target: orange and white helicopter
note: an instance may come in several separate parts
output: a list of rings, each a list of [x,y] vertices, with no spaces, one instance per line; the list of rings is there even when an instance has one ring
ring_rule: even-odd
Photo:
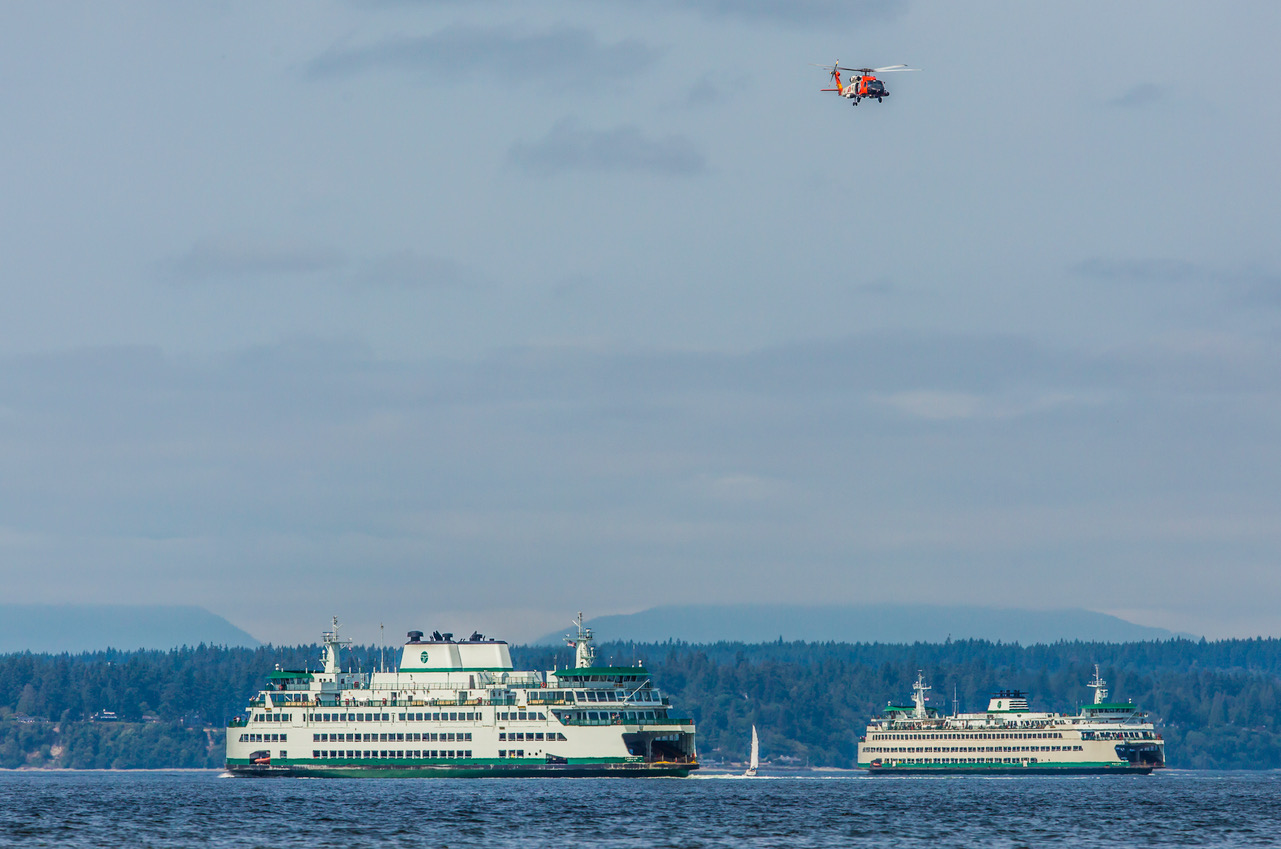
[[[883,83],[874,75],[882,73],[920,70],[903,64],[874,68],[861,68],[857,69],[841,67],[838,62],[831,66],[815,65],[828,71],[836,87],[821,90],[836,92],[851,101],[852,105],[858,105],[862,98],[873,98],[880,102],[890,94]],[[851,74],[848,83],[842,84],[841,71]]]

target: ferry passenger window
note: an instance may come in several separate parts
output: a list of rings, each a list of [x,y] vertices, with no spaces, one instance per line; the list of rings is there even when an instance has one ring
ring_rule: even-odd
[[[507,754],[505,750],[499,750],[498,753],[498,757],[501,758],[505,758]]]

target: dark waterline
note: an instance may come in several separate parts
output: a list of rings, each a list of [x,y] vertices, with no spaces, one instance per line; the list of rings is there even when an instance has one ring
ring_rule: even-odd
[[[821,774],[745,780],[707,775],[689,779],[359,780],[293,779],[259,780],[222,778],[216,772],[16,772],[0,774],[0,844],[7,846],[288,847],[572,847],[582,845],[616,847],[883,847],[1192,846],[1274,846],[1281,843],[1281,773],[1166,771],[1150,777],[1008,778],[890,778]]]

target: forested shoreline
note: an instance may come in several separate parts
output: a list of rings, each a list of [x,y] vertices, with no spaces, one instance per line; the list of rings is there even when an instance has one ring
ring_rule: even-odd
[[[888,703],[905,701],[919,669],[934,687],[931,705],[950,712],[954,694],[961,710],[981,709],[990,691],[1012,687],[1028,691],[1034,710],[1074,711],[1091,696],[1085,685],[1098,662],[1115,699],[1133,700],[1163,725],[1169,766],[1202,769],[1281,769],[1281,639],[1212,641],[1176,640],[1120,644],[1069,642],[1030,646],[972,641],[908,645],[778,642],[761,644],[607,643],[599,645],[599,660],[621,665],[642,662],[681,712],[698,721],[699,750],[705,762],[743,759],[753,723],[760,732],[763,758],[780,764],[849,767],[867,718]],[[273,668],[316,667],[317,646],[241,648],[199,646],[168,651],[109,651],[76,655],[0,654],[0,768],[164,768],[221,766],[225,720],[239,714]],[[511,651],[517,668],[551,669],[571,662],[567,649],[517,646]],[[348,665],[370,670],[381,662],[378,647],[359,647],[345,658]],[[116,714],[116,721],[94,721],[103,711]],[[387,650],[386,663],[395,664],[399,652]]]

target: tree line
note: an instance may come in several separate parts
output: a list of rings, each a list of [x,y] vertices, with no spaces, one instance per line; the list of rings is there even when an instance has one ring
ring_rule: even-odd
[[[1086,685],[1098,663],[1114,700],[1132,700],[1162,724],[1170,766],[1209,769],[1268,769],[1281,767],[1281,639],[1201,641],[1177,640],[1118,644],[1073,642],[1028,646],[970,640],[908,645],[776,642],[759,644],[605,643],[598,646],[598,662],[619,665],[643,663],[679,712],[698,722],[698,747],[704,761],[743,761],[754,724],[758,729],[764,759],[798,765],[850,767],[867,719],[890,703],[907,703],[919,669],[933,686],[931,705],[943,712],[981,710],[995,689],[1027,690],[1033,709],[1072,712],[1093,697]],[[317,667],[318,646],[247,648],[201,646],[162,651],[0,655],[0,767],[41,766],[103,768],[220,766],[225,721],[243,712],[246,700],[260,689],[271,669]],[[517,668],[550,669],[573,663],[568,649],[519,645],[511,650]],[[344,655],[347,668],[373,669],[384,661],[378,648],[364,645]],[[118,722],[93,722],[90,717],[105,710],[117,714]],[[395,665],[399,654],[388,650],[385,663]]]

